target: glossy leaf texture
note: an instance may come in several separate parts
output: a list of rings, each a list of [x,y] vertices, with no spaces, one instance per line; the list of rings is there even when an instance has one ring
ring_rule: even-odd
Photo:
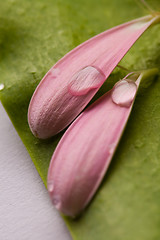
[[[30,99],[36,87],[45,74],[64,54],[91,37],[107,29],[147,14],[135,1],[129,0],[118,1],[100,0],[74,0],[50,0],[46,1],[42,0],[29,1],[25,0],[8,0],[1,2],[0,15],[1,22],[0,27],[0,83],[4,83],[4,88],[0,92],[0,97],[3,104],[28,151],[46,186],[47,173],[50,159],[57,144],[62,134],[46,141],[38,140],[31,134],[27,122],[27,112]],[[123,239],[128,240],[147,240],[160,238],[159,224],[160,220],[160,207],[159,203],[160,195],[160,163],[159,159],[160,153],[160,107],[159,100],[160,78],[150,83],[150,87],[141,85],[127,126],[103,183],[92,202],[86,210],[82,217],[74,221],[65,219],[74,240],[119,240]],[[126,55],[121,64],[132,70],[138,70],[160,66],[160,26],[157,25],[147,31]],[[125,73],[117,69],[99,91],[94,100],[113,87],[116,80],[123,77]],[[160,9],[160,4],[159,0],[147,1],[155,9]]]

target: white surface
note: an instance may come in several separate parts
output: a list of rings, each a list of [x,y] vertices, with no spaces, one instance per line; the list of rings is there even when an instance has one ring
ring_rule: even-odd
[[[62,219],[59,214],[54,208],[51,203],[47,192],[26,150],[8,117],[0,102],[0,188],[1,192],[0,197],[0,240],[71,240],[69,233]]]

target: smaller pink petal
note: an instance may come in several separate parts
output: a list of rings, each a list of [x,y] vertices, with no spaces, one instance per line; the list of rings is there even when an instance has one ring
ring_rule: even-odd
[[[83,112],[71,125],[65,133],[59,143],[52,157],[48,173],[48,188],[52,201],[56,208],[66,215],[74,217],[78,215],[82,211],[92,198],[100,184],[107,170],[125,127],[131,111],[137,90],[143,75],[140,75],[136,82],[127,79],[119,81],[113,88],[112,90],[108,92]]]

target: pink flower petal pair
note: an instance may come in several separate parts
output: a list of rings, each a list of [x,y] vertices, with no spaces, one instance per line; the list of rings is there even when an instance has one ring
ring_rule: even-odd
[[[71,125],[65,133],[59,143],[52,157],[48,174],[48,189],[52,201],[56,208],[64,214],[68,216],[74,217],[80,214],[92,198],[100,184],[107,170],[125,127],[131,111],[133,104],[141,80],[146,74],[153,74],[157,72],[156,70],[150,71],[149,70],[140,74],[133,74],[116,83],[112,90],[108,92],[83,112]]]
[[[90,39],[77,47],[67,54],[52,67],[42,80],[36,89],[33,95],[29,106],[28,115],[28,120],[31,131],[36,136],[43,139],[48,138],[56,134],[65,128],[84,108],[92,98],[120,61],[130,48],[146,29],[158,20],[160,16],[147,16],[126,23],[106,31]]]

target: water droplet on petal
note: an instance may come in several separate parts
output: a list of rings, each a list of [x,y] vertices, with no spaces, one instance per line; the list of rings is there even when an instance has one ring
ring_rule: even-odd
[[[140,29],[144,27],[146,23],[145,19],[144,21],[139,22],[141,21],[137,21],[137,23],[135,23],[132,25],[131,25],[129,29],[131,30],[135,29],[133,30],[137,30]]]
[[[109,153],[112,154],[113,154],[115,150],[116,144],[113,143],[109,145]]]
[[[115,85],[112,91],[112,101],[116,104],[123,107],[129,107],[133,101],[135,97],[137,90],[137,86],[135,82],[131,80],[127,79],[123,80],[121,80],[117,83]]]
[[[57,77],[60,73],[60,69],[58,68],[54,68],[50,71],[52,75],[52,77]]]
[[[2,83],[0,83],[0,90],[3,90],[4,88],[4,84]]]
[[[48,182],[47,186],[48,190],[50,193],[53,192],[54,188],[54,186],[53,182]]]
[[[99,70],[95,67],[91,66],[88,66],[75,73],[73,76],[69,85],[69,91],[72,95],[76,95],[76,96],[80,95],[84,95],[90,91],[90,90],[99,88],[102,85],[106,78],[104,74]]]
[[[61,203],[60,196],[54,196],[52,200],[53,204],[56,208],[56,209],[60,210],[61,206]]]

